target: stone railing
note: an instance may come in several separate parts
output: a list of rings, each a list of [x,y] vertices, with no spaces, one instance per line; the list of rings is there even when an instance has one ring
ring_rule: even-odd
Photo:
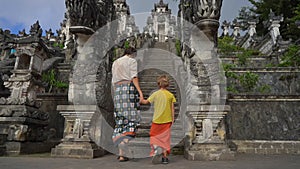
[[[300,95],[300,90],[299,81],[300,73],[299,69],[291,67],[285,68],[233,68],[229,71],[232,75],[236,75],[236,77],[230,76],[227,81],[227,87],[235,88],[236,92],[234,93],[253,95]],[[251,73],[252,75],[257,76],[257,78],[254,85],[249,89],[246,90],[242,83],[241,85],[239,76],[247,74],[247,73]],[[246,81],[256,80],[250,77],[243,80]]]

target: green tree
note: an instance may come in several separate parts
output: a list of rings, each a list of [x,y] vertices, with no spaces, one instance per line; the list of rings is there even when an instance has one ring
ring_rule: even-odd
[[[291,45],[284,54],[282,58],[281,59],[281,63],[278,65],[281,67],[299,67],[300,65],[300,46],[296,45]]]
[[[258,16],[254,13],[251,7],[242,7],[239,12],[239,16],[235,18],[241,23],[241,29],[245,31],[246,29],[247,31],[248,25],[248,21],[255,19],[257,19]]]
[[[240,20],[240,21],[245,22],[250,18],[257,15],[259,20],[259,22],[257,25],[257,33],[260,35],[264,35],[268,33],[268,28],[266,27],[265,26],[264,22],[269,20],[269,14],[271,9],[275,14],[275,15],[279,15],[283,14],[284,20],[281,24],[280,31],[281,29],[281,34],[285,40],[286,39],[292,38],[293,40],[297,40],[300,36],[300,29],[297,29],[296,25],[295,24],[295,16],[299,15],[300,14],[296,12],[300,12],[300,10],[299,6],[300,0],[249,0],[249,1],[253,6],[248,9],[246,8],[241,10],[239,16],[236,18]]]
[[[47,83],[49,88],[48,91],[50,93],[51,93],[53,88],[64,88],[64,89],[68,88],[68,84],[64,82],[57,80],[57,75],[54,69],[53,69],[49,70],[49,71],[42,74],[42,80]]]

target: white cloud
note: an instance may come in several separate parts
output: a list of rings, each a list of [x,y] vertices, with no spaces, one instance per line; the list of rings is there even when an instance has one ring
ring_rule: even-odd
[[[47,30],[51,27],[53,31],[60,28],[60,22],[64,19],[65,5],[65,0],[1,0],[0,13],[0,27],[5,28],[11,28],[17,25],[23,25],[27,32],[28,32],[32,24],[39,20],[41,26],[43,30]],[[11,31],[17,31],[16,29]]]
[[[28,32],[32,24],[39,20],[41,26],[43,30],[48,30],[50,27],[54,31],[60,28],[60,23],[64,19],[65,7],[65,0],[1,0],[0,13],[0,27],[6,29],[19,29],[17,30],[11,30],[15,33],[19,30],[25,28],[27,32]],[[248,0],[223,0],[223,5],[221,19],[220,18],[221,23],[224,19],[231,21],[237,16],[241,6],[245,6],[249,5]],[[151,9],[153,9],[155,3],[159,2],[159,0],[127,0],[127,2],[130,6],[131,13],[151,12]],[[168,3],[170,8],[172,8],[173,15],[177,16],[178,6],[179,0],[176,1],[172,0],[164,0],[164,2]],[[19,28],[18,26],[24,26]]]

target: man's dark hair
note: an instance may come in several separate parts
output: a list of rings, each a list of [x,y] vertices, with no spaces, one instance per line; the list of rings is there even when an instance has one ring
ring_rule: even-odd
[[[127,55],[131,55],[135,53],[136,53],[136,49],[132,47],[128,47],[130,48],[126,48],[124,54]]]

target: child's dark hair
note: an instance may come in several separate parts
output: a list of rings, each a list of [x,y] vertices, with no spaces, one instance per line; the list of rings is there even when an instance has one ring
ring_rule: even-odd
[[[124,55],[131,55],[135,53],[136,53],[136,49],[132,47],[129,47],[125,49]]]
[[[162,75],[157,78],[157,83],[160,88],[165,88],[169,86],[169,79],[166,75]]]

